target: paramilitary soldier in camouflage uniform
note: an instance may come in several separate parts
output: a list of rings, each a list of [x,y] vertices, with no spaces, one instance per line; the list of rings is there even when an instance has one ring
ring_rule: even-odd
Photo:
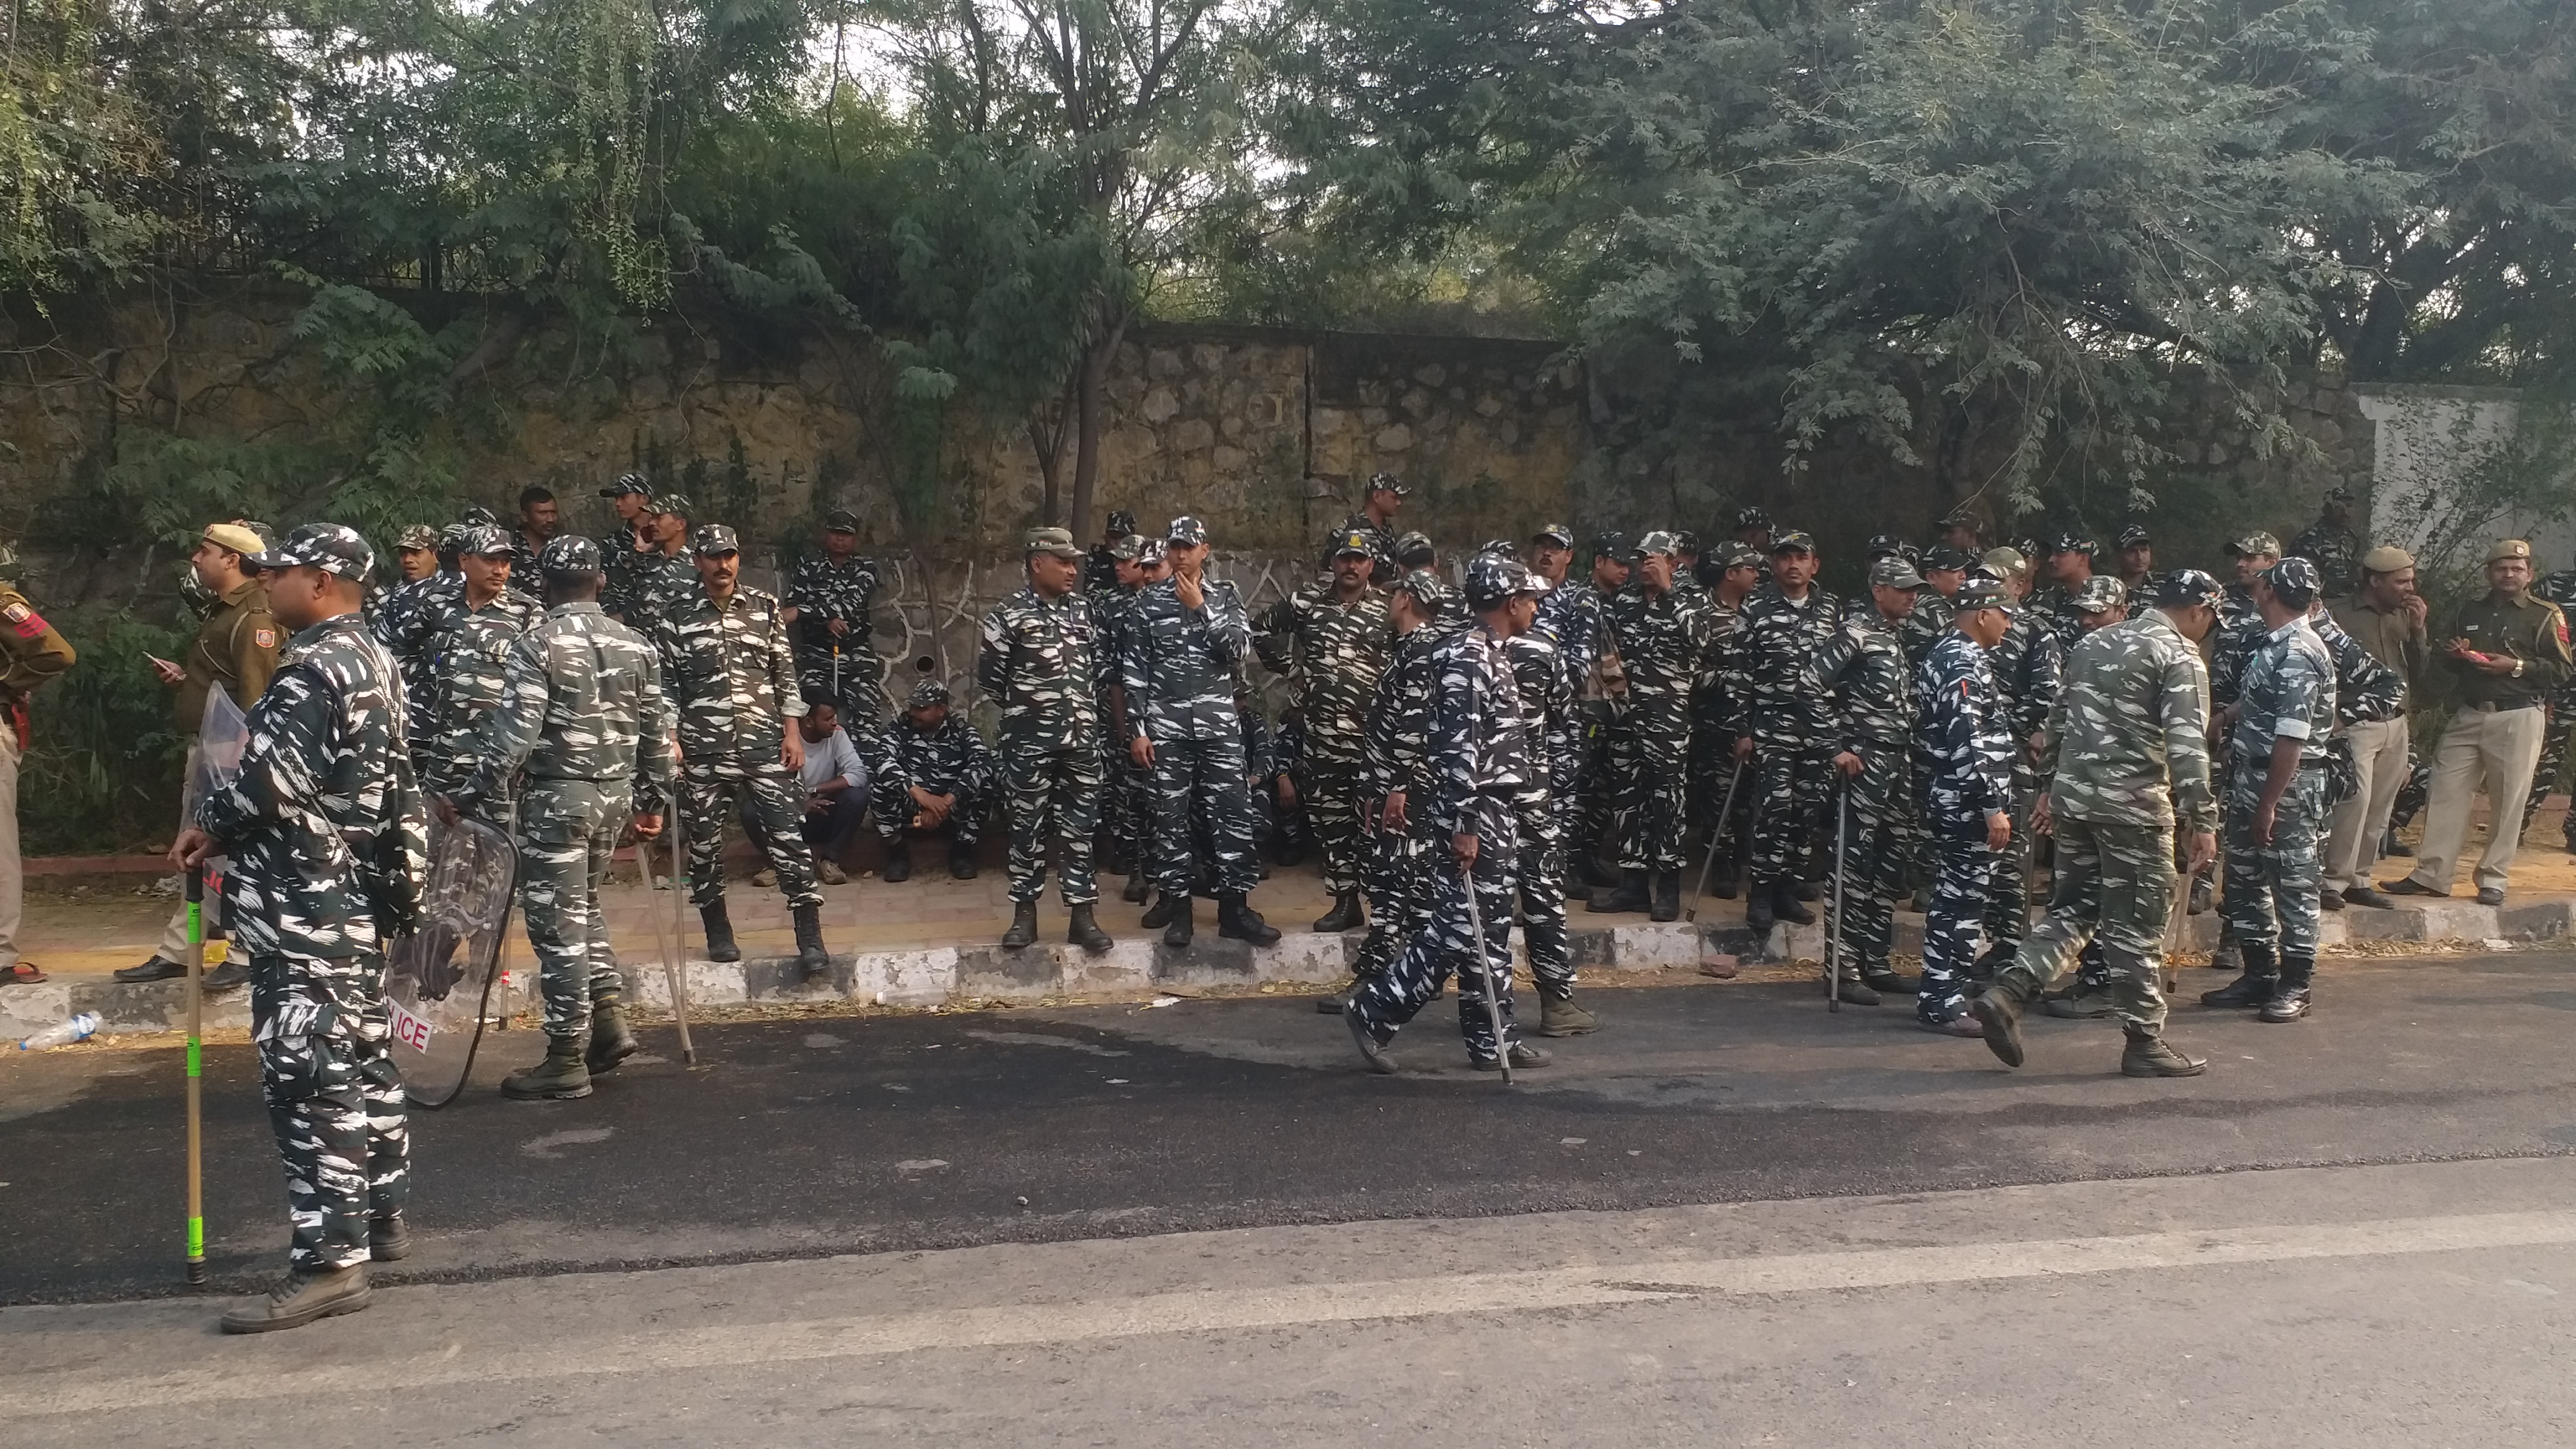
[[[2269,631],[2243,672],[2230,744],[2234,756],[2227,804],[2224,909],[2244,964],[2239,981],[2202,997],[2204,1004],[2222,1007],[2258,1006],[2266,1022],[2292,1022],[2307,1014],[2318,941],[2321,874],[2317,842],[2323,821],[2325,748],[2336,712],[2334,661],[2305,618],[2322,585],[2317,569],[2304,558],[2284,558],[2254,579],[2250,593]]]
[[[1510,799],[1520,844],[1515,891],[1530,968],[1538,987],[1542,1005],[1541,1036],[1577,1036],[1597,1029],[1597,1018],[1572,1000],[1576,979],[1567,922],[1562,840],[1553,791],[1570,786],[1575,764],[1573,686],[1553,638],[1534,626],[1505,639],[1505,654],[1514,678],[1529,755],[1524,781]]]
[[[1390,968],[1405,942],[1429,927],[1428,895],[1422,873],[1429,846],[1428,784],[1424,763],[1433,680],[1431,656],[1456,629],[1448,591],[1429,571],[1416,571],[1400,577],[1390,594],[1390,621],[1396,633],[1388,668],[1380,678],[1365,723],[1362,757],[1365,819],[1370,845],[1364,882],[1371,919],[1353,973],[1360,984]],[[1332,998],[1322,999],[1318,1010],[1337,1010]]]
[[[1960,587],[1953,627],[1935,646],[1915,675],[1917,755],[1925,773],[1918,787],[1935,859],[1935,882],[1924,929],[1924,971],[1917,995],[1917,1024],[1929,1030],[1967,1036],[1981,1035],[1977,1022],[1964,1016],[1975,936],[1995,871],[1996,858],[2010,843],[2013,737],[1987,660],[2012,624],[2006,587],[1994,578],[1977,574]]]
[[[1575,722],[1567,743],[1574,755],[1570,774],[1554,792],[1553,807],[1559,819],[1559,853],[1569,860],[1568,898],[1586,898],[1591,890],[1588,870],[1598,837],[1585,837],[1582,830],[1586,807],[1584,775],[1597,737],[1605,731],[1607,704],[1591,699],[1595,674],[1607,644],[1604,596],[1598,588],[1570,583],[1575,538],[1568,525],[1552,524],[1541,530],[1532,543],[1532,570],[1551,586],[1542,599],[1534,628],[1546,632],[1556,645],[1572,686]]]
[[[2576,737],[2576,676],[2558,687],[2549,702],[2549,720],[2523,810],[2522,827],[2525,836],[2543,802],[2562,777],[2572,737]],[[2576,615],[2576,570],[2559,570],[2543,576],[2531,586],[2530,594],[2559,607],[2563,616]],[[2569,809],[2562,822],[2562,838],[2569,852],[2576,853],[2576,808]]]
[[[411,700],[413,708],[427,715],[426,727],[413,731],[425,744],[414,756],[422,789],[430,795],[454,795],[474,768],[477,730],[502,699],[504,670],[513,644],[540,620],[544,605],[511,584],[516,558],[511,540],[497,525],[477,525],[458,540],[457,555],[464,586],[428,647],[433,659],[430,696]],[[478,817],[506,829],[514,782],[503,776],[496,789],[476,796]]]
[[[1046,880],[1046,849],[1050,834],[1060,842],[1059,887],[1070,916],[1066,940],[1096,954],[1114,944],[1094,920],[1097,897],[1092,856],[1103,789],[1100,700],[1107,663],[1086,599],[1077,587],[1083,556],[1067,530],[1043,527],[1027,534],[1024,551],[1029,585],[984,616],[976,672],[977,684],[1000,710],[999,754],[1010,826],[1009,885],[1015,915],[1000,944],[1018,950],[1036,941],[1038,905]]]
[[[1724,832],[1710,871],[1715,895],[1731,899],[1739,893],[1739,882],[1750,856],[1755,789],[1747,787],[1752,764],[1735,753],[1731,722],[1737,712],[1726,688],[1732,670],[1742,607],[1758,588],[1769,561],[1747,544],[1723,545],[1702,570],[1714,581],[1709,586],[1709,626],[1692,690],[1688,812],[1695,829]],[[1715,819],[1722,810],[1728,815],[1723,823]]]
[[[701,595],[699,575],[690,547],[693,506],[685,496],[668,494],[657,495],[649,504],[651,548],[633,560],[619,620],[651,640],[664,613],[688,607]]]
[[[775,597],[738,585],[740,547],[731,527],[708,525],[697,529],[691,543],[697,581],[685,595],[672,583],[655,584],[652,639],[662,656],[666,692],[677,715],[682,764],[678,811],[688,851],[692,901],[699,907],[711,959],[724,962],[740,960],[726,909],[721,854],[723,824],[738,795],[747,796],[768,860],[793,911],[800,973],[809,980],[830,967],[820,922],[820,899],[813,856],[802,844],[801,736],[789,723],[805,712]]]
[[[1483,555],[1467,569],[1467,598],[1478,622],[1444,642],[1433,658],[1435,680],[1427,761],[1430,794],[1423,802],[1438,849],[1432,869],[1432,927],[1410,939],[1392,969],[1363,981],[1350,1000],[1345,1022],[1372,1070],[1390,1074],[1401,1069],[1384,1047],[1441,989],[1453,970],[1459,977],[1460,1021],[1473,1067],[1500,1070],[1506,1052],[1514,1069],[1545,1066],[1548,1055],[1517,1040],[1510,1003],[1511,962],[1508,939],[1519,857],[1512,800],[1531,770],[1530,744],[1505,641],[1529,628],[1544,582],[1511,560]],[[1503,1026],[1499,1040],[1488,1012],[1487,991]],[[1472,890],[1482,936],[1470,922],[1468,893]]]
[[[1106,786],[1103,809],[1110,841],[1111,868],[1127,870],[1129,877],[1121,897],[1130,903],[1145,903],[1154,874],[1150,861],[1152,841],[1152,773],[1131,758],[1127,743],[1132,737],[1118,666],[1133,602],[1147,585],[1168,574],[1161,541],[1129,534],[1111,546],[1114,587],[1089,591],[1096,633],[1095,648],[1104,663],[1103,715]]]
[[[954,711],[946,684],[926,677],[916,682],[902,711],[882,726],[880,755],[889,773],[874,793],[873,814],[887,853],[881,879],[890,884],[908,880],[912,870],[908,832],[949,832],[949,868],[952,879],[967,880],[978,877],[977,851],[997,787],[997,767],[990,750],[969,720]]]
[[[1317,932],[1338,933],[1366,924],[1362,907],[1361,746],[1366,713],[1386,665],[1392,632],[1385,595],[1370,585],[1374,557],[1370,535],[1355,529],[1339,536],[1330,556],[1331,581],[1307,587],[1264,612],[1258,644],[1266,664],[1289,674],[1302,728],[1302,755],[1293,780],[1322,857],[1324,886],[1335,902],[1330,912],[1313,924]]]
[[[2136,1077],[2199,1075],[2206,1063],[2176,1051],[2162,1039],[2168,1009],[2161,990],[2164,947],[2176,885],[2174,839],[2178,819],[2187,837],[2186,875],[2215,857],[2216,807],[2206,758],[2207,678],[2196,645],[2215,624],[2219,586],[2208,575],[2186,569],[2166,578],[2149,613],[2087,634],[2072,654],[2061,694],[2046,727],[2054,779],[2036,812],[2036,824],[2055,835],[2054,875],[2046,915],[1972,1009],[1990,1049],[2010,1067],[2024,1061],[2018,1016],[2089,943],[2099,943],[2107,970],[2107,993],[2127,1035],[2121,1071]]]
[[[2317,567],[2322,579],[2321,597],[2333,599],[2353,592],[2359,580],[2360,541],[2351,527],[2354,493],[2340,484],[2326,491],[2320,517],[2292,539],[2286,554],[2307,559]]]
[[[1410,491],[1399,480],[1383,472],[1372,475],[1366,486],[1362,509],[1346,518],[1334,531],[1336,541],[1354,531],[1367,535],[1375,564],[1375,582],[1388,584],[1401,575],[1400,556],[1402,537],[1392,526]]]
[[[1171,520],[1166,541],[1174,575],[1139,594],[1122,635],[1120,668],[1131,733],[1131,756],[1156,774],[1155,864],[1162,894],[1144,924],[1166,926],[1164,944],[1181,948],[1192,940],[1193,805],[1205,810],[1211,839],[1221,935],[1269,946],[1279,935],[1247,903],[1259,872],[1251,838],[1251,805],[1233,684],[1250,646],[1250,627],[1235,585],[1203,577],[1209,550],[1205,525],[1185,515]]]
[[[1630,583],[1608,601],[1609,631],[1626,679],[1626,694],[1613,726],[1613,757],[1618,769],[1619,884],[1615,892],[1591,899],[1590,912],[1648,911],[1656,922],[1679,918],[1689,754],[1691,695],[1710,627],[1707,591],[1680,581],[1677,536],[1659,530],[1640,539]]]
[[[672,712],[661,687],[658,657],[644,639],[606,616],[596,601],[604,579],[597,541],[563,536],[549,540],[538,556],[549,608],[535,627],[510,644],[497,697],[474,737],[467,776],[445,808],[466,812],[508,796],[524,765],[517,823],[520,901],[529,938],[539,962],[548,1052],[541,1064],[505,1078],[501,1091],[514,1099],[573,1099],[591,1094],[591,1073],[609,1071],[639,1048],[622,1012],[623,988],[597,894],[630,818],[641,841],[659,835],[663,802],[673,778]]]
[[[1801,688],[1825,701],[1835,768],[1842,782],[1835,827],[1843,831],[1839,860],[1840,939],[1854,969],[1835,974],[1844,1000],[1861,1005],[1878,1005],[1880,992],[1903,992],[1907,983],[1892,971],[1893,900],[1904,893],[1910,841],[1904,825],[1911,814],[1914,706],[1900,632],[1923,587],[1920,575],[1900,556],[1887,556],[1870,565],[1868,611],[1850,613],[1809,665]]]
[[[801,692],[807,700],[831,699],[844,719],[873,721],[885,718],[892,710],[882,682],[883,664],[872,642],[871,611],[881,582],[875,563],[857,554],[858,517],[845,508],[827,515],[822,553],[801,559],[787,589],[785,616],[791,628],[799,664]]]
[[[390,1017],[383,993],[386,941],[416,927],[426,870],[426,821],[403,741],[403,702],[395,662],[368,633],[357,610],[374,555],[354,530],[318,523],[299,528],[277,549],[252,560],[269,575],[271,610],[292,634],[281,670],[248,713],[246,744],[235,780],[198,801],[196,827],[183,832],[172,853],[183,867],[227,855],[225,916],[236,947],[250,959],[253,1040],[261,1061],[263,1090],[284,1162],[293,1231],[289,1274],[264,1302],[225,1315],[226,1332],[278,1330],[365,1307],[368,1298],[366,1263],[403,1257],[409,1242],[400,1217],[409,1188],[403,1091],[390,1052]]]
[[[1832,775],[1830,725],[1823,701],[1799,687],[1809,661],[1830,641],[1841,622],[1840,601],[1813,583],[1819,560],[1812,540],[1804,532],[1790,532],[1776,540],[1770,557],[1774,582],[1746,603],[1737,623],[1733,666],[1725,677],[1737,757],[1751,758],[1758,777],[1754,855],[1747,897],[1747,925],[1757,932],[1768,932],[1776,918],[1811,925],[1816,917],[1800,902],[1799,883],[1819,877],[1815,833],[1828,814]]]
[[[2028,925],[2028,880],[2033,847],[2029,825],[2030,813],[2048,782],[2037,767],[2037,752],[2048,711],[2054,703],[2062,676],[2064,650],[2057,626],[2025,607],[2016,614],[1988,660],[2014,747],[2011,755],[2013,838],[1999,852],[1994,879],[1988,888],[1983,924],[1987,945],[1974,970],[1985,978],[2013,956]],[[2026,594],[2030,578],[2027,562],[2017,551],[1998,549],[1986,555],[1986,567],[2003,579],[2009,594]]]
[[[639,566],[660,549],[654,538],[655,515],[651,512],[652,490],[642,474],[629,471],[598,492],[599,496],[610,501],[621,525],[598,540],[605,580],[599,598],[602,609],[613,617],[622,616],[628,605]]]
[[[455,523],[440,534],[441,570],[426,578],[397,587],[386,595],[373,617],[373,634],[397,662],[406,696],[407,747],[426,754],[433,744],[429,733],[434,727],[436,642],[464,591],[464,577],[458,570],[457,550],[475,526]]]

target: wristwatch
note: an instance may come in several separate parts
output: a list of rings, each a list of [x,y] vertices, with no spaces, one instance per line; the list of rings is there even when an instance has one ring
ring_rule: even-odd
[[[2509,677],[2520,678],[2524,672],[2525,661],[2518,657],[2514,661]]]

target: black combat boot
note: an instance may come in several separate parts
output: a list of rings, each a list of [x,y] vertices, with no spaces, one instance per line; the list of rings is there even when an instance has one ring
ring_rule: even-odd
[[[1652,880],[1650,907],[1650,919],[1656,922],[1669,922],[1678,920],[1681,914],[1680,886],[1680,871],[1675,868],[1654,872]]]
[[[1751,880],[1747,885],[1745,920],[1747,927],[1758,936],[1767,934],[1773,927],[1776,920],[1773,907],[1774,893],[1768,884],[1758,880]]]
[[[639,1050],[640,1044],[627,1021],[619,998],[607,997],[596,1002],[593,1010],[589,1042],[585,1054],[585,1064],[593,1074],[608,1071]]]
[[[1113,940],[1096,922],[1095,907],[1087,903],[1069,907],[1069,920],[1066,940],[1089,953],[1096,954],[1110,950],[1114,944]],[[1029,908],[1032,914],[1032,930],[1034,903]]]
[[[1778,919],[1801,925],[1813,925],[1817,919],[1816,914],[1803,903],[1795,884],[1783,883],[1773,889],[1771,902],[1773,915]]]
[[[1194,934],[1194,910],[1191,897],[1185,895],[1175,896],[1167,892],[1158,901],[1156,909],[1165,913],[1164,946],[1183,949],[1191,944]]]
[[[700,907],[709,959],[723,963],[737,962],[742,958],[729,921],[726,903],[721,898],[714,902]]]
[[[2126,1043],[2121,1063],[2122,1074],[2133,1077],[2189,1077],[2203,1074],[2207,1061],[2183,1054],[2166,1043],[2159,1033],[2132,1026],[2126,1029]]]
[[[949,869],[952,879],[963,881],[977,878],[979,871],[974,845],[952,842],[949,853]]]
[[[1281,932],[1267,924],[1261,915],[1249,905],[1247,897],[1240,893],[1226,893],[1219,896],[1220,937],[1244,940],[1256,946],[1266,946],[1277,943]]]
[[[1140,925],[1146,929],[1158,929],[1170,924],[1176,908],[1176,901],[1186,901],[1187,897],[1176,897],[1168,891],[1159,891],[1153,902],[1140,918]]]
[[[398,1261],[408,1257],[412,1246],[405,1220],[398,1214],[385,1217],[371,1217],[368,1231],[370,1261],[383,1262]]]
[[[908,879],[912,868],[908,841],[899,836],[887,843],[884,862],[880,872],[880,879],[885,883],[900,883]]]
[[[1597,890],[1586,906],[1587,912],[1596,914],[1619,913],[1641,913],[1647,911],[1651,904],[1647,872],[1622,868],[1618,873],[1617,886],[1606,893]]]
[[[1139,869],[1130,873],[1121,893],[1121,899],[1129,903],[1142,904],[1147,901],[1150,891],[1149,883],[1144,872]]]
[[[2203,1005],[2216,1008],[2237,1009],[2261,1007],[2271,999],[2279,982],[2279,973],[2270,947],[2237,943],[2243,964],[2242,974],[2230,986],[2203,993],[2200,999]]]
[[[2284,1024],[2296,1021],[2308,1014],[2311,1006],[2311,984],[2314,966],[2313,958],[2284,957],[2278,985],[2261,1007],[2258,1019],[2266,1023]]]
[[[819,905],[800,905],[793,908],[795,936],[798,949],[797,965],[802,980],[809,981],[829,973],[830,961],[821,926]]]
[[[1336,894],[1334,908],[1314,923],[1313,929],[1318,933],[1338,934],[1363,926],[1367,921],[1358,890],[1350,890]]]
[[[2008,987],[1987,992],[1970,1003],[1968,1010],[1980,1027],[1983,1039],[1994,1055],[2008,1067],[2019,1068],[2027,1058],[2019,1023],[2023,1003],[2021,997]]]
[[[1873,964],[1864,964],[1859,970],[1858,979],[1865,986],[1876,992],[1897,995],[1914,995],[1917,983],[1915,979],[1898,974],[1885,962]]]
[[[1038,933],[1037,906],[1034,901],[1020,901],[1014,903],[1014,914],[1010,925],[1000,938],[1000,945],[1007,950],[1021,950],[1033,944]]]
[[[540,1064],[504,1078],[501,1088],[503,1096],[516,1100],[567,1100],[588,1097],[593,1090],[589,1072],[584,1062],[582,1042],[578,1036],[549,1034],[547,1055]]]
[[[1578,875],[1586,886],[1595,891],[1617,885],[1618,877],[1600,865],[1597,850],[1579,849],[1573,853],[1573,862]]]

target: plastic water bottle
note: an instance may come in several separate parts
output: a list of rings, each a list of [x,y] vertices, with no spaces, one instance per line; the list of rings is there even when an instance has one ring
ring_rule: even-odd
[[[41,1050],[82,1041],[93,1035],[100,1027],[100,1018],[97,1014],[84,1012],[22,1040],[19,1044],[20,1050]]]

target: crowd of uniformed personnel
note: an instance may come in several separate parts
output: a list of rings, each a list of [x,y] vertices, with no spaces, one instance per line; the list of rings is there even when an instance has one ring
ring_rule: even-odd
[[[155,661],[191,737],[223,699],[248,714],[239,776],[199,800],[174,855],[223,855],[234,957],[208,987],[251,985],[255,1041],[291,1189],[293,1275],[227,1329],[281,1328],[364,1304],[366,1261],[402,1256],[407,1155],[382,987],[385,944],[416,921],[429,819],[482,822],[516,836],[524,920],[540,962],[547,1057],[502,1085],[512,1098],[578,1098],[636,1048],[597,896],[617,844],[679,830],[710,957],[737,960],[718,851],[738,816],[791,909],[802,976],[828,970],[819,906],[862,811],[885,841],[884,881],[906,878],[915,840],[945,838],[951,874],[967,878],[992,811],[1006,822],[1012,949],[1031,947],[1051,867],[1075,946],[1104,951],[1096,860],[1169,947],[1189,946],[1206,896],[1221,935],[1267,946],[1280,935],[1251,904],[1264,859],[1315,851],[1332,904],[1316,931],[1365,931],[1348,996],[1329,998],[1371,1070],[1397,1072],[1393,1036],[1456,975],[1467,1056],[1478,1069],[1542,1067],[1511,1003],[1511,933],[1520,931],[1540,998],[1538,1036],[1585,1034],[1566,910],[1679,918],[1685,883],[1743,903],[1755,932],[1827,916],[1827,989],[1858,1006],[1906,994],[1923,1029],[1983,1041],[2018,1066],[2024,1010],[2121,1021],[2130,1075],[2193,1075],[2205,1065],[2165,1043],[2165,948],[2180,914],[2218,896],[2231,983],[2201,1000],[2286,1024],[2309,1012],[2321,912],[2447,891],[2474,793],[2523,821],[2567,746],[2571,571],[2533,583],[2528,545],[2503,540],[2487,556],[2490,587],[2436,649],[2405,552],[2360,546],[2341,491],[2288,549],[2261,532],[2234,541],[2230,581],[2158,564],[2145,527],[2123,528],[2108,555],[2081,534],[1988,548],[1972,513],[1945,516],[1931,545],[1873,538],[1859,595],[1823,589],[1816,540],[1748,508],[1715,549],[1680,531],[1495,539],[1447,567],[1426,535],[1396,528],[1407,490],[1382,474],[1322,549],[1315,580],[1257,613],[1210,569],[1210,528],[1184,515],[1150,536],[1120,512],[1091,551],[1054,527],[1024,536],[1025,585],[982,619],[973,679],[999,721],[991,743],[929,678],[893,702],[870,622],[882,578],[841,511],[779,598],[742,582],[736,533],[632,473],[601,490],[619,521],[604,539],[563,535],[553,495],[528,489],[514,529],[485,512],[401,533],[390,583],[349,528],[209,524],[185,575],[202,623],[184,661]],[[15,731],[0,732],[0,785],[13,777],[27,690],[72,657],[23,596],[0,591]],[[2439,667],[2456,676],[2463,706],[2428,761],[2406,736],[2409,696]],[[2429,810],[2422,861],[2402,880],[2370,880],[2410,807]],[[1913,897],[1926,919],[1919,976],[1894,969],[1894,905]],[[2519,832],[2497,830],[2476,873],[2481,899],[2499,903]],[[127,981],[182,974],[185,918]],[[1257,702],[1255,665],[1287,684],[1275,726]],[[8,949],[15,872],[0,885],[0,952]],[[2035,926],[2026,899],[2034,871],[2048,892]]]

